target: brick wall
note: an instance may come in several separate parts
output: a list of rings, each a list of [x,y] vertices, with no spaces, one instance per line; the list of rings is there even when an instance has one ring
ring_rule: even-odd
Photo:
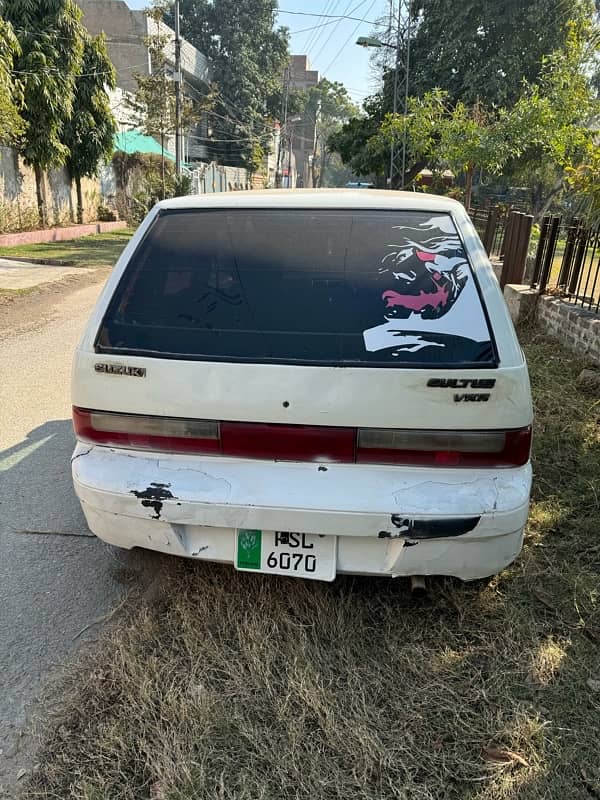
[[[579,355],[584,355],[596,364],[600,364],[600,315],[586,310],[573,304],[548,296],[542,296],[538,298],[536,319],[538,326],[547,333],[555,337],[566,347]]]

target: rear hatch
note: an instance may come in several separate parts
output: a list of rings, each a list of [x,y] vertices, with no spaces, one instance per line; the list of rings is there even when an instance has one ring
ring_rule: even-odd
[[[500,295],[471,226],[449,213],[421,210],[274,208],[162,208],[139,235],[126,262],[120,268],[77,355],[73,393],[79,437],[112,445],[254,458],[351,462],[507,466],[528,461],[531,408],[527,373]]]

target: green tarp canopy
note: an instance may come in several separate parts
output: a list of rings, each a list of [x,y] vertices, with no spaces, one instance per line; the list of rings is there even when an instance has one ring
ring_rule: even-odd
[[[152,153],[161,156],[161,148],[159,143],[152,137],[146,135],[136,130],[126,131],[115,134],[114,144],[115,150],[122,151],[128,154],[132,154],[136,152],[143,153]],[[170,160],[175,161],[175,156],[169,151],[165,149],[164,156]]]

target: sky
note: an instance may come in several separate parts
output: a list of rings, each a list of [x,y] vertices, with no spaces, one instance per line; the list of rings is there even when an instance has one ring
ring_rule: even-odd
[[[357,46],[355,42],[358,36],[370,34],[373,28],[372,22],[389,14],[389,0],[307,0],[280,0],[279,24],[286,26],[291,32],[290,47],[292,54],[308,54],[312,68],[319,70],[321,76],[344,84],[354,102],[360,104],[365,96],[372,93],[377,87],[377,81],[369,67],[370,50]],[[135,9],[146,8],[150,0],[127,0],[129,6]],[[324,14],[341,17],[354,17],[355,19],[331,19]]]

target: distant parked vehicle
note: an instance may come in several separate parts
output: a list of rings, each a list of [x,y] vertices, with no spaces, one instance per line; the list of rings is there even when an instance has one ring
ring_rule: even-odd
[[[530,455],[532,408],[526,364],[490,263],[464,207],[448,198],[390,191],[280,190],[183,197],[157,204],[121,256],[96,306],[75,356],[72,391],[74,424],[78,442],[71,462],[75,488],[91,530],[107,542],[127,548],[143,547],[192,558],[233,563],[236,569],[329,580],[344,572],[389,576],[443,574],[470,580],[498,572],[513,560],[521,549],[531,483]]]
[[[357,181],[359,182],[349,182],[346,184],[346,188],[353,189],[374,189],[374,183],[363,182]]]

